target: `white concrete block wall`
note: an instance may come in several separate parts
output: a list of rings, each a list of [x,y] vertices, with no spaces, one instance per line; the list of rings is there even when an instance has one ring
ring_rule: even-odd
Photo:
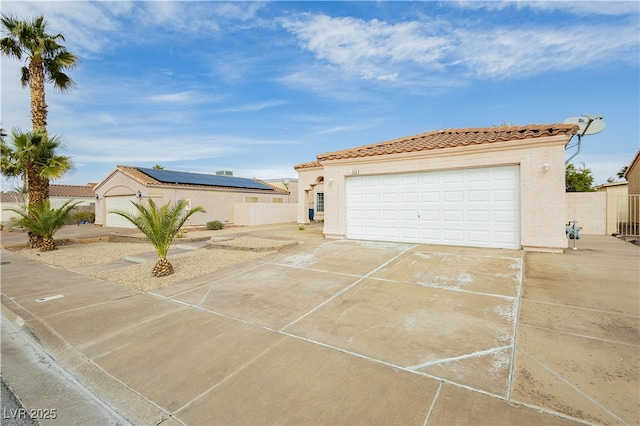
[[[602,192],[570,192],[566,193],[567,207],[567,222],[577,220],[579,227],[582,227],[581,233],[586,234],[607,235],[607,202],[606,193]]]

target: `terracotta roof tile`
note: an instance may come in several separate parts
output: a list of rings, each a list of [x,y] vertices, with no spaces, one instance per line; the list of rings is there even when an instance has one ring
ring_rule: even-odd
[[[23,193],[10,192],[6,193],[2,192],[4,193],[0,193],[0,202],[5,203],[26,203],[27,199],[27,194]]]
[[[50,184],[49,188],[50,196],[53,197],[83,198],[91,198],[96,197],[92,186],[87,185],[83,186],[79,185],[68,185]]]
[[[318,162],[301,164],[294,168],[308,168],[307,164],[314,164],[328,160],[346,159],[379,155],[395,154],[429,150],[501,142],[507,142],[562,134],[572,136],[579,130],[578,125],[558,123],[559,124],[539,125],[534,124],[523,126],[480,128],[454,129],[440,130],[403,138],[322,154],[317,156]]]
[[[311,161],[313,162],[308,162],[295,165],[294,168],[295,170],[313,168],[317,168],[322,167],[320,162],[318,161]]]

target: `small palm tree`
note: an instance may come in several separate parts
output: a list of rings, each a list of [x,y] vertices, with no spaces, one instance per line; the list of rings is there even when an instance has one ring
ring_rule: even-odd
[[[21,216],[15,223],[42,237],[39,247],[40,251],[47,251],[54,250],[56,247],[53,237],[58,230],[68,222],[70,212],[80,201],[73,202],[71,199],[58,208],[52,208],[48,199],[40,203],[29,207],[23,206],[17,209],[12,208],[6,209],[17,213]]]
[[[59,153],[65,147],[58,136],[52,136],[40,131],[23,132],[17,128],[12,130],[12,139],[10,144],[3,143],[0,150],[0,172],[6,177],[24,176],[29,195],[29,205],[34,206],[49,198],[49,179],[59,178],[74,167],[72,159]]]
[[[189,203],[187,200],[181,200],[172,207],[168,203],[158,208],[152,199],[149,199],[147,206],[133,202],[132,203],[138,211],[137,215],[130,212],[119,210],[109,211],[112,213],[120,215],[136,226],[149,240],[155,248],[159,258],[151,273],[155,277],[162,277],[172,274],[174,271],[173,267],[166,257],[172,241],[181,228],[191,215],[197,212],[205,212],[204,208],[199,206],[192,209],[183,214]]]

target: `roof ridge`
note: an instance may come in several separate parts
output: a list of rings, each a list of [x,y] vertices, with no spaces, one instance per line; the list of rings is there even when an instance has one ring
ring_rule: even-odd
[[[364,145],[358,147],[324,153],[317,156],[316,162],[303,163],[293,167],[297,169],[314,167],[316,163],[320,166],[321,161],[329,160],[411,152],[476,144],[518,140],[563,134],[573,136],[580,128],[574,124],[556,123],[554,124],[533,124],[518,126],[504,126],[478,127],[436,130],[420,134],[398,138],[391,140]]]

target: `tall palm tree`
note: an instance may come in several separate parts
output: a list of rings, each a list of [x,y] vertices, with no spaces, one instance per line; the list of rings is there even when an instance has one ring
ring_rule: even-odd
[[[138,215],[122,210],[114,210],[109,212],[122,216],[137,227],[149,240],[155,248],[159,258],[151,273],[155,277],[162,277],[172,274],[174,271],[173,267],[166,257],[172,241],[181,228],[191,215],[197,212],[206,212],[203,208],[199,206],[191,209],[184,214],[183,213],[189,204],[188,200],[180,200],[172,208],[169,203],[158,208],[152,198],[148,200],[148,206],[132,202],[138,212]]]
[[[58,42],[65,41],[63,34],[50,34],[46,31],[47,23],[42,15],[30,21],[26,20],[20,20],[13,16],[1,14],[0,22],[6,35],[0,41],[0,49],[4,55],[24,61],[26,65],[22,67],[20,80],[23,87],[29,86],[30,90],[32,123],[33,131],[39,130],[46,133],[47,117],[47,106],[45,98],[45,80],[53,83],[54,87],[61,91],[70,90],[76,84],[64,71],[75,67],[79,61],[76,55],[70,52]]]
[[[20,208],[9,208],[8,210],[18,213],[20,216],[16,223],[43,237],[42,240],[38,246],[41,251],[47,251],[54,250],[56,247],[53,237],[58,230],[68,222],[70,211],[81,201],[74,201],[70,200],[66,202],[59,208],[52,208],[48,199],[28,208],[25,205]]]
[[[76,55],[68,51],[64,46],[58,43],[65,40],[62,34],[49,34],[46,29],[47,23],[42,15],[31,20],[22,20],[10,15],[0,14],[0,21],[5,36],[0,41],[0,51],[8,57],[17,59],[25,63],[21,70],[20,82],[23,87],[29,86],[30,92],[30,102],[33,132],[47,133],[47,106],[45,96],[45,81],[53,82],[54,88],[64,92],[74,87],[75,83],[64,71],[75,67],[79,61]],[[36,165],[32,164],[32,170],[23,170],[24,183],[29,194],[30,204],[35,204],[49,197],[49,182],[46,176],[49,172],[36,171]]]

